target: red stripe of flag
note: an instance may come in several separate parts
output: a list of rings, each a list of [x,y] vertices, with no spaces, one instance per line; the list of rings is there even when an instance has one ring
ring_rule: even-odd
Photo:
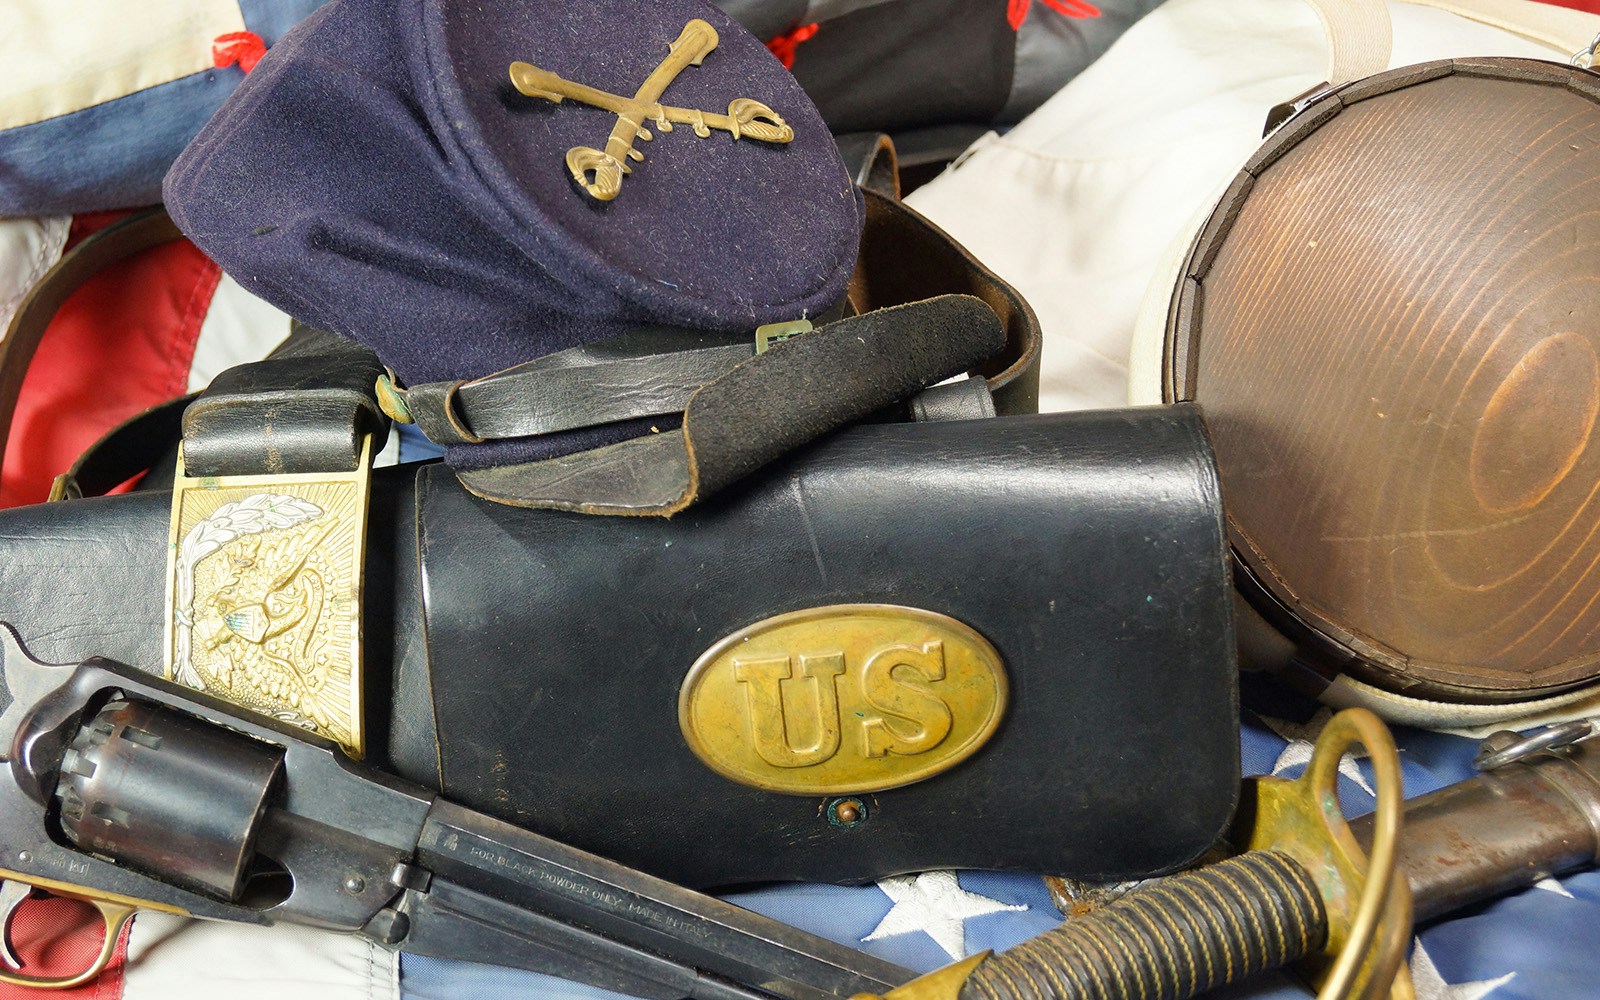
[[[68,468],[78,455],[105,431],[146,408],[184,394],[200,329],[221,276],[221,270],[186,240],[151,249],[94,275],[65,302],[45,334],[26,377],[7,445],[0,487],[0,507],[44,501],[54,477]],[[68,247],[121,217],[125,213],[99,213],[74,218]]]

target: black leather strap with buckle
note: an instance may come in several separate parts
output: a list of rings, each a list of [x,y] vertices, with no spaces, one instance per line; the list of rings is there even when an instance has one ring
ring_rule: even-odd
[[[237,366],[224,372],[183,412],[184,470],[189,477],[353,471],[359,466],[365,439],[371,434],[374,453],[382,447],[390,425],[378,407],[375,386],[384,369],[369,348],[296,322],[288,339],[262,361]]]
[[[601,512],[670,514],[804,441],[915,393],[917,389],[968,367],[986,381],[982,401],[969,386],[964,414],[1036,412],[1040,337],[1036,319],[1018,294],[936,227],[886,193],[863,188],[868,224],[846,308],[858,314],[838,319],[781,352],[790,361],[806,360],[800,381],[778,376],[779,366],[755,363],[754,336],[656,328],[549,356],[479,380],[418,386],[385,402],[403,404],[431,439],[450,444],[540,435],[637,418],[659,418],[667,432],[561,458],[462,472],[472,491],[508,503]],[[183,422],[186,464],[192,476],[353,468],[363,433],[385,429],[374,384],[384,376],[371,352],[338,338],[302,328],[272,359],[226,372],[189,410]],[[0,350],[0,434],[6,430],[32,352],[61,302],[99,268],[180,236],[160,208],[136,214],[87,240],[64,258],[23,303]],[[51,498],[100,494],[148,467],[170,448],[174,404],[169,402],[114,429],[58,482]],[[894,347],[862,354],[851,343],[868,332]],[[677,425],[677,415],[697,410],[699,447]],[[924,403],[907,414],[922,419],[950,412]],[[999,320],[1000,348],[990,335],[990,310]],[[839,384],[828,388],[820,375],[838,371]],[[884,163],[885,150],[875,148],[871,162]],[[696,395],[724,382],[695,406]]]
[[[683,411],[694,391],[754,356],[754,339],[747,333],[728,334],[653,326],[632,331],[617,338],[572,348],[476,380],[428,383],[397,391],[406,413],[429,439],[443,446],[559,432],[599,424]]]

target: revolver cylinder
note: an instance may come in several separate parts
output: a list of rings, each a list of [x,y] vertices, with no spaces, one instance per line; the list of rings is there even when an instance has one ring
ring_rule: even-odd
[[[283,751],[237,733],[148,703],[115,700],[82,726],[65,756],[56,793],[63,833],[75,846],[198,892],[236,902],[242,891],[265,813],[282,780]]]

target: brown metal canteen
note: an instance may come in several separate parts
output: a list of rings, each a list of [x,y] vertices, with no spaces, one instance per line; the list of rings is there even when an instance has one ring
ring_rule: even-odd
[[[1341,674],[1406,695],[1459,703],[1516,702],[1586,685],[1600,676],[1600,171],[1600,75],[1576,67],[1522,59],[1451,59],[1394,70],[1309,97],[1238,174],[1191,249],[1167,318],[1163,398],[1203,403],[1216,444],[1240,591],[1253,609],[1290,641],[1288,659],[1328,681]]]

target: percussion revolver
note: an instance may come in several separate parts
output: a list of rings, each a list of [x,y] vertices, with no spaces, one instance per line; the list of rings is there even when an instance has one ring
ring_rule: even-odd
[[[816,1000],[886,990],[913,977],[897,966],[444,801],[435,794],[354,763],[329,741],[271,719],[248,717],[223,702],[104,658],[55,667],[32,660],[9,625],[0,624],[0,942],[0,982],[61,989],[91,980],[110,962],[121,930],[139,908],[254,924],[296,923],[351,933],[412,953],[532,969],[655,1000]],[[103,915],[107,935],[97,960],[76,975],[52,978],[29,974],[8,942],[11,917],[33,888],[89,902]]]

